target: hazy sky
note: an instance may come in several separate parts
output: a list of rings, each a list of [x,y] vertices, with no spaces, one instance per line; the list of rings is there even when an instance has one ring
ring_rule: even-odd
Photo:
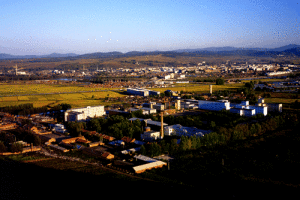
[[[300,0],[192,0],[146,0],[55,0],[0,0],[0,53],[8,53],[16,55],[22,55],[60,53],[75,53],[80,54],[98,52],[121,51],[121,52],[136,51],[171,50],[189,48],[220,47],[224,46],[245,47],[277,47],[289,44],[300,44]]]

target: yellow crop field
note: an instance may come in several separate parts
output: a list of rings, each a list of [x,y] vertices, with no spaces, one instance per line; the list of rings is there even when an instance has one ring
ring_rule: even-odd
[[[3,102],[4,101],[9,101],[7,102],[11,101],[13,102],[14,101],[18,101],[18,97],[16,96],[12,97],[2,97]]]
[[[65,103],[71,104],[72,108],[79,107],[91,106],[100,105],[105,105],[110,103],[104,103],[103,100],[106,97],[123,97],[124,95],[114,91],[99,91],[97,92],[82,92],[72,93],[48,94],[34,95],[14,96],[12,97],[8,96],[0,97],[0,107],[17,105],[27,103],[33,103],[34,107],[40,107],[45,106],[50,104],[52,105],[56,104]],[[36,91],[38,91],[37,88]]]
[[[18,101],[29,101],[30,100],[28,96],[18,96]]]
[[[30,84],[26,85],[16,84],[0,84],[0,96],[17,95],[22,95],[41,94],[58,93],[73,92],[92,91],[90,92],[103,90],[103,88],[98,89],[80,86],[64,85],[54,84],[56,85],[38,84]]]

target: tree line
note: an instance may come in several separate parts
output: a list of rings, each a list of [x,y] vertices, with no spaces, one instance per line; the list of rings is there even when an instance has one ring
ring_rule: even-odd
[[[167,140],[163,140],[159,143],[149,143],[141,147],[141,154],[151,156],[151,157],[160,155],[163,153],[167,153],[171,155],[190,150],[194,150],[204,148],[212,148],[219,145],[226,145],[227,143],[239,140],[243,140],[250,137],[254,137],[283,128],[293,128],[299,126],[300,124],[299,122],[300,116],[299,114],[289,114],[291,113],[274,116],[261,122],[249,123],[243,123],[237,124],[232,127],[224,127],[220,126],[213,132],[206,134],[202,137],[190,136],[192,137],[183,136],[179,138],[177,137]]]
[[[75,136],[76,137],[83,134],[81,129],[86,129],[91,131],[95,131],[99,133],[101,132],[101,133],[120,139],[125,136],[129,137],[130,138],[140,138],[140,134],[142,133],[142,122],[138,120],[133,121],[132,123],[126,118],[120,115],[113,115],[106,119],[101,117],[97,118],[90,119],[88,122],[67,122],[66,124],[71,136]]]
[[[49,111],[53,111],[66,110],[71,108],[71,105],[66,103],[59,104],[54,106],[50,108],[49,106],[35,107],[34,108],[33,103],[25,103],[27,104],[22,104],[13,106],[9,106],[1,107],[0,110],[2,112],[11,113],[9,114],[18,115],[22,115],[24,116],[39,113],[45,113]]]

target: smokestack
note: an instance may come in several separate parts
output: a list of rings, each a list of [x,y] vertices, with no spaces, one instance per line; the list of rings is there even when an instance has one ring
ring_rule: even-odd
[[[164,135],[163,121],[163,113],[164,115],[163,111],[159,114],[161,114],[161,139],[163,139]]]
[[[210,90],[210,94],[212,94],[212,85],[209,85]]]
[[[175,107],[177,110],[180,110],[181,108],[180,100],[176,100]]]

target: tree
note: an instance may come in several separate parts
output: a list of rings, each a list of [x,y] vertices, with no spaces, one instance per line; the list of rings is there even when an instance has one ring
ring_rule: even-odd
[[[178,148],[177,139],[172,139],[170,145],[170,149],[169,147],[170,150],[169,151],[171,155],[177,152]]]
[[[143,144],[140,148],[140,152],[142,155],[146,155],[146,149],[144,145]]]
[[[180,150],[183,151],[190,150],[192,147],[192,143],[191,139],[185,136],[183,136],[181,137]]]
[[[88,123],[88,126],[90,130],[94,130],[99,133],[101,130],[101,126],[99,120],[95,118],[91,119]]]
[[[24,140],[28,143],[33,143],[34,147],[35,146],[41,145],[41,140],[38,136],[31,133],[27,133],[25,137],[24,136]]]
[[[161,154],[161,147],[156,143],[151,143],[149,147],[149,151],[150,157],[157,156]]]
[[[216,85],[224,85],[224,81],[225,83],[224,79],[220,78],[216,79]]]
[[[19,143],[13,143],[10,147],[10,151],[13,152],[21,152],[23,148],[23,145]]]
[[[0,152],[6,152],[7,150],[7,149],[3,142],[1,140],[0,143]]]
[[[136,111],[135,111],[131,113],[132,115],[131,114],[132,117],[141,118],[144,116],[143,113],[143,111],[142,110],[138,110]]]
[[[213,131],[216,127],[216,123],[213,121],[211,121],[209,125],[210,129],[213,129]]]
[[[71,135],[76,137],[80,135],[83,128],[84,130],[86,127],[86,123],[84,122],[69,122],[68,121],[67,126],[70,131]]]

